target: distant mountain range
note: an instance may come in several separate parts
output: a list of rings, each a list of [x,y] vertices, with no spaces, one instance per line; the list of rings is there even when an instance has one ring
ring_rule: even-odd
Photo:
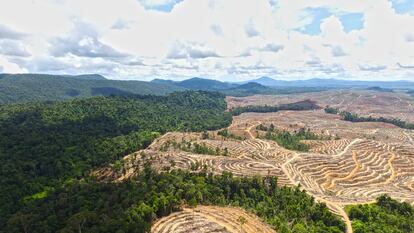
[[[200,78],[196,77],[181,81],[166,80],[160,79],[155,79],[151,81],[152,83],[167,84],[173,85],[184,88],[193,90],[216,91],[223,93],[227,95],[238,96],[244,96],[258,94],[285,94],[302,92],[317,91],[325,90],[328,88],[310,87],[304,87],[286,86],[282,87],[270,86],[256,82],[256,80],[240,83],[223,82],[216,80]]]
[[[321,79],[317,78],[304,80],[293,80],[289,81],[285,80],[278,80],[267,77],[263,77],[243,82],[223,82],[210,79],[196,78],[192,78],[182,81],[165,80],[161,79],[155,79],[150,82],[157,83],[165,83],[172,84],[186,88],[192,89],[209,90],[221,90],[236,89],[242,85],[253,83],[260,84],[261,88],[255,84],[254,89],[262,89],[266,88],[277,89],[282,89],[291,87],[300,88],[329,88],[327,89],[336,88],[368,88],[374,90],[382,91],[385,89],[414,89],[414,82],[408,81],[359,81],[353,80],[331,79]]]
[[[215,91],[220,90],[224,90],[233,88],[239,86],[239,84],[236,84],[218,81],[216,80],[199,78],[195,77],[197,78],[191,78],[186,80],[180,81],[179,81],[157,79],[155,79],[150,82],[155,83],[172,84],[183,88],[197,90]]]
[[[393,91],[393,89],[403,89],[414,90],[414,82],[404,81],[359,81],[335,79],[322,79],[294,80],[290,81],[282,80],[277,80],[267,77],[262,77],[260,78],[251,80],[244,82],[235,83],[223,82],[215,80],[199,78],[193,78],[182,81],[178,81],[158,79],[151,80],[154,83],[161,83],[174,85],[188,89],[198,90],[217,91],[222,92],[228,95],[242,96],[256,94],[283,94],[305,92],[344,88],[356,88],[387,92]]]
[[[34,101],[63,100],[71,98],[104,95],[123,95],[138,94],[145,95],[149,94],[156,95],[163,95],[171,92],[187,90],[194,90],[215,91],[234,96],[245,96],[257,94],[284,94],[306,92],[319,91],[340,88],[360,88],[378,91],[393,91],[393,89],[405,89],[414,90],[414,82],[402,81],[385,82],[381,81],[356,81],[333,79],[317,79],[286,81],[282,80],[277,80],[267,77],[252,80],[245,82],[237,83],[223,82],[216,80],[200,78],[196,77],[181,81],[155,79],[150,82],[140,81],[130,81],[110,80],[98,74],[90,74],[73,76],[67,75],[25,74],[0,74],[0,104]]]

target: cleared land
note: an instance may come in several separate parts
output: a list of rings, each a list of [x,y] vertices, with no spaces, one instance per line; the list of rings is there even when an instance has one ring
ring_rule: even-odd
[[[307,99],[310,99],[317,102],[321,107],[330,106],[345,111],[356,113],[365,116],[371,115],[375,117],[397,118],[409,122],[414,122],[414,103],[411,96],[405,93],[384,92],[363,90],[341,90],[337,91],[329,91],[306,93],[291,95],[280,95],[276,96],[266,95],[260,95],[245,97],[227,97],[228,108],[233,108],[238,106],[257,105],[275,105],[291,103]]]
[[[352,232],[348,217],[342,208],[346,205],[373,202],[380,194],[387,194],[396,199],[414,204],[414,130],[405,130],[390,124],[374,122],[353,123],[341,120],[339,116],[325,113],[322,109],[313,111],[282,111],[274,113],[245,113],[234,118],[231,126],[227,129],[231,137],[218,136],[217,131],[208,132],[208,137],[199,133],[168,133],[158,139],[148,148],[125,157],[122,169],[116,172],[110,167],[97,171],[95,175],[120,181],[134,175],[146,160],[151,160],[153,167],[161,171],[177,168],[190,170],[196,172],[205,171],[219,174],[225,171],[230,172],[237,176],[277,176],[279,185],[299,185],[318,201],[325,202],[332,211],[344,219],[348,227],[348,232]],[[310,129],[313,133],[326,136],[330,140],[309,140],[301,141],[310,147],[308,152],[290,151],[269,140],[259,139],[266,133],[257,129],[258,124],[268,127],[272,124],[279,130],[296,131],[302,128]],[[254,96],[249,98],[240,98],[246,100],[240,105],[261,104],[270,104],[266,98]],[[399,101],[394,108],[402,109],[397,114],[405,114],[406,119],[414,117],[414,113],[408,113],[412,106],[401,107],[397,105],[405,102]],[[217,153],[203,154],[195,153],[193,149],[197,144]],[[326,94],[339,99],[342,92],[335,93],[308,94],[321,97]],[[367,101],[367,105],[360,110],[374,109],[375,103]],[[372,97],[370,92],[360,92],[365,96],[353,98],[356,103],[367,95]],[[389,114],[390,109],[385,106],[379,116]],[[350,101],[346,96],[340,106],[346,106],[346,101]],[[278,100],[275,104],[284,103],[277,97],[270,97]],[[379,96],[391,93],[376,92]],[[231,102],[234,107],[234,99],[228,98]]]
[[[290,183],[281,168],[281,164],[289,157],[295,153],[291,152],[280,147],[275,142],[256,139],[238,140],[225,138],[216,134],[216,132],[210,132],[210,139],[202,139],[200,133],[175,133],[171,132],[166,134],[157,140],[145,150],[140,151],[125,157],[122,170],[118,172],[114,172],[114,168],[108,167],[96,172],[96,176],[114,179],[120,181],[134,175],[137,169],[141,169],[145,161],[150,160],[153,167],[158,170],[163,171],[177,168],[190,170],[197,172],[204,170],[216,174],[220,174],[225,171],[230,172],[237,176],[252,176],[256,175],[267,176],[278,176],[278,183],[289,185]],[[173,142],[178,144],[183,143],[193,145],[197,144],[216,150],[218,147],[221,152],[228,150],[228,156],[218,155],[199,154],[192,152],[184,151],[173,146],[165,147]]]
[[[208,206],[198,206],[195,208],[185,208],[181,211],[172,214],[166,217],[159,219],[153,226],[150,233],[191,232],[211,232],[234,233],[242,232],[247,233],[254,233],[258,232],[267,233],[274,233],[275,231],[261,221],[255,216],[239,208]]]

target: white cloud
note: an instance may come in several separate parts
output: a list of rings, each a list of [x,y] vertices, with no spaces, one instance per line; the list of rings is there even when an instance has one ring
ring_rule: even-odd
[[[363,71],[368,71],[377,72],[383,70],[385,70],[387,67],[383,65],[359,65],[359,69]]]
[[[21,32],[16,31],[4,25],[1,25],[0,23],[0,39],[10,39],[15,40],[20,39],[26,36],[27,35]]]
[[[9,73],[26,73],[27,71],[26,69],[21,67],[15,63],[10,62],[6,59],[0,56],[0,67],[2,67],[2,71],[0,72]]]
[[[310,1],[272,0],[183,0],[106,0],[15,0],[0,3],[0,64],[4,72],[101,73],[113,78],[130,78],[150,79],[155,76],[170,77],[184,77],[199,76],[237,80],[253,78],[263,75],[287,79],[294,78],[331,77],[369,79],[371,71],[375,71],[376,78],[387,79],[395,78],[413,79],[410,67],[414,62],[414,16],[409,14],[398,14],[387,0],[353,0],[341,1],[319,0]],[[363,13],[364,22],[362,29],[345,32],[340,16],[349,13]],[[308,9],[325,9],[333,14],[320,20],[320,34],[310,35],[303,32],[308,24],[312,23],[318,15]]]
[[[99,35],[96,30],[92,25],[79,21],[74,21],[74,29],[70,31],[67,36],[62,36],[50,39],[51,46],[50,51],[51,55],[58,57],[69,55],[74,55],[80,57],[90,57],[117,58],[129,56],[125,53],[122,53],[105,44],[100,41]]]
[[[247,36],[250,37],[254,37],[259,35],[260,34],[258,30],[256,28],[252,20],[249,20],[247,24],[245,24],[245,31]]]
[[[189,59],[193,58],[194,59],[203,58],[214,57],[218,57],[218,55],[212,50],[201,44],[195,43],[184,43],[176,42],[172,47],[170,51],[167,55],[167,58],[176,59]]]
[[[23,44],[23,43],[17,41],[7,40],[0,40],[0,54],[2,54],[8,56],[28,57],[32,55],[28,52]]]

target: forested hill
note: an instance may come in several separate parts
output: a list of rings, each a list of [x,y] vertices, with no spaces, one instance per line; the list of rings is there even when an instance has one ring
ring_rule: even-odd
[[[0,104],[35,101],[46,101],[63,100],[76,97],[80,97],[99,96],[140,94],[141,95],[153,94],[154,95],[164,95],[176,91],[181,91],[186,88],[164,83],[155,83],[140,81],[122,81],[105,79],[103,76],[94,74],[90,75],[81,75],[75,76],[57,75],[35,74],[0,74]]]
[[[150,144],[153,139],[164,132],[182,130],[197,131],[221,128],[230,125],[231,117],[226,111],[226,103],[223,95],[215,93],[184,91],[170,94],[166,96],[128,96],[94,97],[58,102],[35,103],[6,105],[0,106],[0,233],[13,214],[22,209],[26,202],[31,200],[46,197],[47,193],[63,185],[70,184],[72,179],[80,179],[92,169],[114,161],[125,155],[143,148]]]

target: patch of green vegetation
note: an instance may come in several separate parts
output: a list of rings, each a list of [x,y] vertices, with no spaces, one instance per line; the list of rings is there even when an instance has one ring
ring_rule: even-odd
[[[335,108],[328,106],[324,109],[325,113],[332,114],[339,114],[340,112],[339,108]]]
[[[218,155],[227,156],[229,152],[227,148],[221,149],[219,147],[213,148],[209,147],[204,143],[196,143],[188,142],[184,140],[180,142],[176,142],[175,140],[169,140],[164,143],[160,149],[162,151],[166,151],[170,148],[178,149],[183,151],[190,152],[197,154],[215,155],[220,156]]]
[[[216,149],[211,148],[205,145],[207,144],[203,143],[199,144],[194,142],[192,152],[196,153],[197,154],[203,154],[216,155],[220,155],[220,148],[216,147]]]
[[[379,233],[387,233],[391,232],[396,233],[405,233],[414,232],[414,208],[408,203],[404,202],[402,203],[392,199],[388,196],[384,195],[377,198],[377,202],[373,204],[354,205],[348,206],[345,209],[352,223],[353,231],[356,233],[370,233],[374,232]]]
[[[266,131],[266,133],[262,138],[275,141],[281,146],[285,148],[290,150],[303,151],[308,151],[310,146],[300,141],[305,140],[323,140],[330,139],[330,137],[321,136],[315,134],[308,129],[302,128],[297,131],[291,132],[283,130],[276,130],[272,123],[269,128],[261,124],[255,128],[258,130]]]
[[[255,105],[243,107],[238,107],[231,110],[231,112],[233,116],[237,116],[243,113],[250,112],[264,113],[273,112],[277,112],[283,110],[303,111],[307,110],[311,110],[320,109],[320,107],[313,101],[309,100],[306,100],[297,102],[294,103],[284,104],[277,106],[267,106],[269,105],[259,106]]]
[[[178,147],[183,150],[186,151],[198,154],[202,154],[213,155],[220,156],[218,155],[228,156],[228,150],[229,149],[225,148],[223,150],[218,147],[214,148],[209,147],[204,143],[189,143],[183,142],[179,144],[178,143]],[[187,146],[184,145],[187,144]]]
[[[29,196],[24,197],[23,199],[24,201],[28,201],[33,200],[46,198],[48,196],[49,192],[53,190],[53,188],[49,187],[45,187],[45,189],[44,190]]]
[[[225,138],[229,138],[237,140],[243,140],[246,139],[240,136],[237,136],[231,133],[229,133],[227,129],[225,129],[218,131],[218,133],[217,134]]]
[[[387,92],[391,93],[395,91],[394,90],[389,88],[384,88],[377,86],[372,86],[374,87],[370,87],[365,90],[369,90],[381,92]]]

